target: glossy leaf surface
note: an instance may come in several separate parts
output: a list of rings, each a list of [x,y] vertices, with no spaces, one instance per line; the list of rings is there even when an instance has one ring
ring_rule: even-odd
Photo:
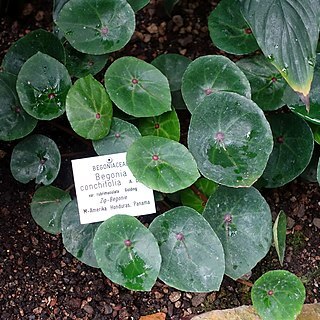
[[[0,75],[0,131],[0,140],[8,141],[18,139],[23,137],[27,135],[32,132],[35,127],[38,121],[25,112],[20,103],[16,89],[16,76],[8,73],[2,72]]]
[[[300,279],[290,272],[283,270],[275,270],[267,272],[263,275],[255,282],[251,292],[251,299],[254,307],[263,320],[271,320],[269,319],[278,320],[295,320],[302,309],[305,298],[305,289]]]
[[[92,141],[95,152],[99,155],[105,155],[109,154],[126,152],[131,145],[134,141],[141,137],[139,130],[132,124],[126,121],[113,117],[109,134],[100,140],[96,140]]]
[[[95,80],[91,74],[87,76],[77,80],[68,93],[66,101],[66,111],[68,119],[74,131],[81,136],[87,139],[97,140],[101,139],[107,135],[110,129],[112,117],[112,103],[102,84]]]
[[[62,44],[58,38],[52,33],[41,29],[39,29],[30,32],[11,46],[5,56],[2,62],[2,66],[5,71],[17,75],[25,62],[34,55],[39,52],[46,54],[56,59],[62,63],[65,63],[65,51]]]
[[[211,196],[210,195],[216,191],[219,185],[212,181],[205,178],[199,178],[195,183],[193,188],[188,188],[184,190],[181,191],[180,195],[181,199],[181,203],[185,206],[191,207],[200,213],[202,213],[206,204],[207,199]]]
[[[172,193],[185,188],[194,183],[199,177],[196,162],[187,148],[178,142],[161,137],[145,136],[135,141],[128,150],[127,157],[127,164],[135,177],[142,183],[152,189],[166,193]]]
[[[27,183],[34,179],[37,184],[50,185],[55,179],[59,171],[61,160],[60,153],[54,141],[47,137],[39,134],[28,137],[18,143],[13,150],[10,165],[11,171],[15,179],[22,183]]]
[[[138,128],[143,136],[148,136],[148,135],[164,137],[172,140],[179,141],[180,139],[180,125],[178,117],[176,111],[172,110],[161,115],[153,117],[140,119]]]
[[[135,21],[134,12],[129,4],[124,0],[70,0],[63,7],[56,22],[59,28],[63,31],[66,38],[73,47],[79,51],[85,53],[98,55],[116,51],[122,48],[130,40],[135,28]]]
[[[220,184],[233,187],[250,186],[261,176],[266,166],[273,145],[271,129],[261,109],[252,101],[244,97],[234,93],[225,92],[223,93],[215,93],[206,99],[197,107],[192,116],[188,136],[188,142],[189,148],[196,160],[199,169],[203,176]]]
[[[273,228],[273,235],[276,252],[277,252],[281,266],[283,265],[285,251],[286,243],[286,235],[287,227],[286,229],[287,223],[286,214],[281,210],[278,215],[275,221]]]
[[[225,265],[223,248],[219,239],[206,220],[196,211],[188,207],[178,207],[164,213],[156,218],[151,224],[149,228],[156,238],[158,242],[162,259],[162,263],[159,278],[168,285],[181,290],[195,292],[206,292],[219,290],[224,273]]]
[[[233,279],[237,279],[247,273],[266,255],[270,248],[272,239],[272,221],[270,209],[266,201],[254,187],[237,189],[220,186],[210,197],[203,213],[203,217],[208,221],[222,243],[224,249],[226,264],[226,269],[225,273]]]
[[[70,195],[66,192],[58,188],[51,186],[43,186],[36,190],[33,196],[32,201],[30,207],[32,216],[36,223],[42,227],[45,231],[55,235],[61,232],[61,218],[63,211],[65,207],[71,200]]]
[[[42,120],[50,120],[58,117],[64,113],[65,109],[65,101],[67,93],[71,85],[71,80],[67,70],[59,61],[45,54],[39,52],[26,61],[20,70],[17,81],[17,90],[20,101],[25,111],[35,118]]]
[[[243,17],[240,10],[235,9],[239,2],[236,0],[221,0],[208,17],[208,26],[211,39],[215,45],[215,46],[224,51],[233,54],[247,54],[255,51],[259,49],[258,45],[247,22]]]
[[[242,13],[249,24],[258,43],[260,48],[269,60],[279,71],[293,89],[307,97],[309,92],[313,76],[319,32],[319,18],[320,9],[318,0],[277,0],[265,2],[262,6],[260,0],[240,0]]]
[[[190,112],[193,113],[197,106],[208,97],[212,94],[217,92],[226,91],[234,92],[249,98],[251,97],[251,91],[249,82],[243,72],[229,59],[223,56],[213,55],[209,56],[204,56],[196,59],[189,65],[184,74],[182,84],[182,95]]]
[[[80,224],[79,212],[78,210],[77,201],[73,200],[64,209],[61,221],[62,237],[63,243],[67,251],[71,253],[75,257],[79,260],[88,265],[94,267],[98,268],[98,266],[93,247],[93,239],[96,232],[101,223]]]
[[[159,248],[156,240],[150,231],[134,217],[123,215],[115,215],[102,223],[98,229],[94,238],[93,244],[97,260],[99,266],[107,277],[114,282],[119,284],[131,290],[137,290],[150,291],[155,282],[160,270],[161,258]]]
[[[103,69],[106,64],[108,58],[108,54],[102,55],[92,55],[83,53],[76,50],[68,44],[66,47],[66,66],[68,70],[70,75],[79,78],[84,77],[90,74],[95,75]]]
[[[269,188],[273,188],[282,186],[294,179],[304,171],[310,161],[312,155],[314,142],[312,131],[305,121],[296,115],[292,114],[279,114],[268,116],[268,120],[271,126],[274,140],[274,146],[264,173],[258,182],[258,185]]]
[[[171,110],[171,98],[168,80],[157,68],[141,60],[134,57],[122,57],[111,64],[105,74],[105,85],[111,99],[121,110],[130,115],[137,117],[147,117],[159,115],[167,111]]]
[[[252,100],[258,104],[261,109],[266,111],[271,110],[275,110],[281,107],[285,104],[282,99],[286,88],[287,84],[277,69],[262,55],[257,55],[252,57],[239,60],[236,65],[244,72],[250,83],[252,92]]]
[[[145,6],[151,1],[149,0],[127,0],[127,2],[131,5],[132,9],[136,12],[143,8]]]

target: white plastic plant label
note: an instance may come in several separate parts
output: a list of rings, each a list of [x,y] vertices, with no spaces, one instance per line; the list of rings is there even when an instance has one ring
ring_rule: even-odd
[[[134,216],[150,214],[156,212],[153,191],[137,181],[126,164],[126,153],[114,154],[80,159],[72,160],[72,165],[81,224],[93,223],[105,220],[116,214],[125,214]]]

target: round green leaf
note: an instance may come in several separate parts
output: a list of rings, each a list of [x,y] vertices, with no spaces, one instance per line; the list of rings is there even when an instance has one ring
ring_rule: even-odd
[[[27,113],[36,118],[42,120],[50,120],[58,117],[65,112],[65,101],[67,93],[71,85],[71,80],[67,70],[62,64],[55,59],[45,54],[39,52],[28,59],[22,67],[18,76],[17,83],[17,90],[21,104]]]
[[[32,199],[30,207],[32,216],[36,223],[42,227],[46,232],[53,234],[57,234],[61,232],[61,218],[63,211],[65,207],[71,200],[70,195],[66,192],[58,188],[51,186],[41,186],[35,193]]]
[[[283,210],[281,210],[278,215],[275,221],[273,228],[273,235],[276,252],[277,252],[281,266],[283,265],[284,255],[285,254],[286,240],[287,222],[286,215]]]
[[[172,140],[179,141],[180,139],[180,125],[178,117],[176,111],[172,110],[163,114],[159,116],[147,118],[140,119],[138,127],[142,135],[142,136],[146,136],[150,135],[164,137]]]
[[[237,279],[247,273],[266,255],[270,248],[272,239],[272,219],[270,209],[266,201],[254,187],[237,189],[220,186],[210,197],[203,213],[203,217],[208,221],[220,240],[224,249],[226,264],[226,269],[225,273],[233,279]]]
[[[215,182],[214,182],[205,178],[200,178],[195,182],[194,187],[193,189],[189,188],[181,191],[180,194],[181,199],[181,203],[185,206],[191,207],[200,213],[202,213],[206,204],[206,202],[203,198],[209,198],[210,195],[217,190],[218,186]],[[202,194],[202,197],[198,193]]]
[[[134,141],[141,137],[139,130],[132,124],[126,121],[113,117],[109,134],[100,140],[96,140],[92,141],[95,152],[99,155],[104,155],[118,153],[126,152],[131,145]]]
[[[63,7],[56,22],[58,26],[64,33],[66,38],[73,47],[80,52],[98,55],[116,51],[125,46],[130,39],[135,29],[135,19],[134,12],[129,4],[124,0],[96,0],[93,2],[90,0],[69,0]]]
[[[36,126],[37,120],[25,112],[20,103],[16,90],[16,76],[12,75],[8,73],[2,72],[0,75],[0,99],[1,103],[0,112],[0,140],[8,141],[18,139],[23,137],[29,134]]]
[[[28,137],[18,143],[13,150],[11,158],[10,166],[13,177],[21,183],[27,183],[34,179],[37,184],[43,183],[45,185],[51,184],[56,178],[60,168],[61,159],[59,151],[54,141],[47,137],[39,134]]]
[[[159,115],[167,111],[171,110],[171,98],[168,80],[166,78],[157,68],[139,59],[132,57],[122,57],[111,64],[105,74],[105,85],[112,101],[123,111],[136,117],[146,117]]]
[[[315,68],[314,78],[312,83],[311,90],[309,95],[310,109],[308,112],[305,105],[301,100],[297,94],[289,87],[286,89],[284,97],[284,101],[289,107],[292,111],[300,116],[306,120],[316,124],[320,126],[320,54],[317,54],[317,60]]]
[[[66,47],[66,66],[68,70],[70,75],[79,78],[84,77],[90,74],[95,75],[103,69],[106,64],[108,58],[108,54],[102,55],[92,55],[83,53],[76,50],[68,44]]]
[[[123,215],[115,215],[101,224],[97,231],[93,241],[94,248],[98,264],[104,274],[111,280],[131,290],[137,290],[150,291],[156,280],[160,270],[161,262],[161,258],[159,248],[155,238],[149,230],[134,217]]]
[[[201,173],[207,178],[221,184],[232,187],[243,187],[252,185],[262,174],[266,166],[270,154],[272,150],[273,141],[270,127],[261,109],[252,101],[244,97],[234,93],[225,92],[223,93],[215,93],[206,99],[197,107],[192,116],[188,136],[188,144],[191,152],[195,158]]]
[[[103,86],[98,81],[94,79],[92,75],[87,76],[77,80],[68,93],[66,101],[66,113],[71,126],[76,133],[85,138],[95,140],[101,139],[107,135],[110,129],[112,117],[112,103]]]
[[[209,56],[204,56],[196,59],[187,67],[182,80],[182,95],[190,112],[193,113],[198,105],[213,93],[223,91],[227,91],[234,92],[249,98],[251,97],[251,91],[249,82],[244,74],[237,65],[224,56],[213,55]]]
[[[258,182],[258,185],[268,188],[273,188],[282,186],[294,179],[302,173],[309,163],[312,156],[314,143],[312,131],[305,121],[299,117],[293,114],[279,114],[267,116],[272,129],[274,140],[274,146],[264,173]]]
[[[222,0],[211,13],[208,18],[208,26],[211,39],[215,45],[215,46],[224,51],[233,54],[239,54],[239,55],[251,53],[259,49],[259,47],[255,39],[249,26],[243,17],[240,11],[235,8],[238,4],[238,0]]]
[[[182,77],[186,69],[191,62],[191,60],[181,55],[177,54],[172,54],[164,54],[160,55],[152,61],[152,65],[154,65],[158,69],[168,78],[170,89],[172,91],[176,91],[181,89]]]
[[[63,243],[67,251],[71,253],[75,257],[82,262],[88,265],[93,267],[98,268],[98,266],[94,251],[93,244],[93,239],[97,230],[101,223],[81,224],[80,221],[78,208],[76,200],[73,200],[64,208],[61,220],[61,225],[62,237]]]
[[[150,0],[127,0],[127,2],[131,5],[132,9],[136,12],[143,8],[144,7],[148,4]]]
[[[201,292],[218,291],[224,274],[225,265],[223,248],[219,239],[208,223],[199,213],[192,209],[187,207],[177,207],[157,217],[151,224],[149,228],[156,238],[158,242],[162,259],[162,263],[159,278],[170,286],[181,290],[195,292]]]
[[[286,82],[277,69],[262,55],[259,55],[248,58],[242,59],[237,62],[237,66],[243,71],[250,83],[252,92],[252,100],[257,103],[260,108],[266,111],[271,110],[275,110],[281,107],[285,104],[282,99],[286,88],[288,86]]]
[[[300,279],[290,272],[283,270],[275,270],[267,272],[263,275],[255,282],[251,292],[251,299],[254,307],[263,320],[295,320],[300,313],[302,309],[306,294],[305,289]]]
[[[12,45],[6,54],[2,62],[2,68],[7,72],[17,75],[25,62],[36,53],[41,52],[50,56],[56,59],[62,63],[65,63],[65,52],[62,44],[58,38],[52,33],[41,29],[37,29],[39,30],[32,31]]]
[[[152,189],[166,193],[171,193],[185,188],[191,185],[200,177],[197,169],[196,162],[186,147],[177,142],[163,137],[145,136],[135,141],[128,150],[127,157],[127,165],[137,179],[142,183]]]

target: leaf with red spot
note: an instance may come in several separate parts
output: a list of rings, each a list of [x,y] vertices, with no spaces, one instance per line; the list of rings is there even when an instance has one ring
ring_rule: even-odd
[[[74,131],[81,136],[87,139],[97,140],[101,139],[107,135],[110,129],[112,116],[112,103],[103,86],[98,81],[94,79],[92,75],[87,76],[78,80],[77,80],[68,93],[66,103],[66,111],[68,119]]]

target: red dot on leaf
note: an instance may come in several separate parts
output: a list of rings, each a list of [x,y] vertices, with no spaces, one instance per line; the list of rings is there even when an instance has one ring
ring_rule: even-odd
[[[104,28],[101,28],[100,32],[102,36],[106,36],[108,34],[109,30],[107,27],[102,27]]]
[[[276,138],[277,143],[281,144],[284,143],[284,137],[282,136],[280,136]]]
[[[132,83],[134,84],[138,84],[139,81],[138,80],[134,78],[133,80],[132,78]]]
[[[130,247],[132,244],[132,242],[128,239],[124,241],[125,246]]]
[[[116,133],[115,136],[116,138],[120,138],[121,134],[120,136],[120,133]]]
[[[100,119],[101,117],[100,113],[96,113],[96,119]]]
[[[48,96],[49,99],[51,100],[55,98],[56,96],[57,95],[53,93],[49,93]]]
[[[152,160],[156,161],[159,160],[159,156],[157,155],[153,155],[152,158]]]
[[[247,28],[244,30],[245,34],[252,34],[252,30],[249,28]]]
[[[156,123],[154,126],[155,129],[159,129],[160,125],[159,123]]]
[[[268,290],[267,294],[270,296],[274,294],[274,291],[272,290]]]
[[[209,95],[214,91],[210,88],[206,89],[204,91],[206,95]]]
[[[176,234],[176,239],[180,241],[183,241],[184,239],[184,235],[180,232]]]

